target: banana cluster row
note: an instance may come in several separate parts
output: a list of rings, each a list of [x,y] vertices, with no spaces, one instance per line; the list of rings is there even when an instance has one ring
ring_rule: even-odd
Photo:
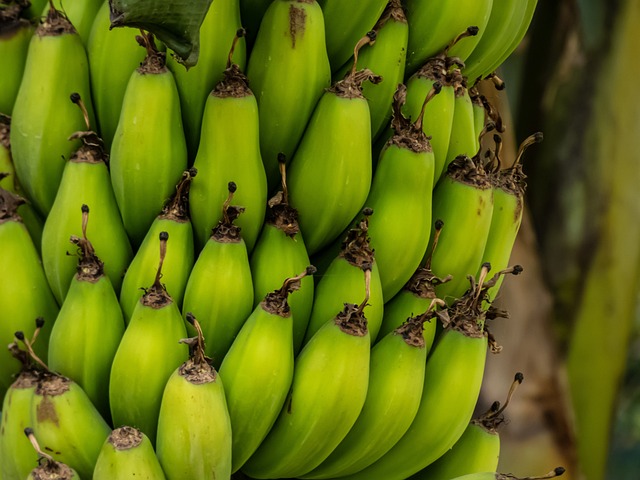
[[[521,271],[506,266],[521,220],[525,184],[519,156],[539,135],[526,140],[513,167],[501,165],[500,116],[467,82],[490,74],[519,43],[532,17],[536,1],[476,2],[461,15],[457,2],[298,0],[214,0],[202,26],[200,62],[188,71],[159,47],[151,33],[109,28],[109,2],[85,0],[62,13],[56,0],[30,9],[44,14],[36,30],[18,14],[13,34],[0,48],[9,51],[0,112],[0,209],[0,271],[11,280],[0,285],[0,343],[11,347],[0,353],[0,395],[4,397],[0,435],[0,479],[25,478],[38,462],[47,471],[65,471],[63,478],[123,478],[132,474],[160,478],[227,478],[240,471],[252,478],[448,478],[496,469],[499,447],[476,448],[469,423],[480,389],[489,340],[484,321],[505,314],[490,306],[504,275]],[[487,414],[490,432],[502,412],[498,408]],[[478,454],[444,455],[460,439],[460,450]],[[27,2],[10,0],[19,14]],[[494,131],[494,144],[480,148]]]

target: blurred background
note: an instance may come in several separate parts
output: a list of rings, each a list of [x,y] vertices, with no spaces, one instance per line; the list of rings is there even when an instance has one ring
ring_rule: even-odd
[[[524,372],[525,380],[507,411],[508,423],[501,428],[502,451],[499,471],[524,476],[560,465],[567,467],[565,478],[596,480],[640,479],[640,152],[636,151],[640,134],[640,94],[637,87],[640,73],[640,0],[540,0],[526,40],[502,68],[501,74],[508,87],[500,93],[488,82],[481,88],[499,104],[510,130],[510,144],[506,150],[513,160],[519,142],[535,131],[544,132],[544,142],[529,149],[524,158],[524,170],[528,176],[527,211],[511,261],[525,266],[524,275],[506,280],[499,301],[512,318],[495,322],[492,330],[504,350],[489,358],[485,385],[478,411],[484,411],[495,400],[502,400],[516,371]]]

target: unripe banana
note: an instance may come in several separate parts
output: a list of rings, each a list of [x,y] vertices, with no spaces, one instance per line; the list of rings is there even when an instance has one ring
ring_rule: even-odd
[[[43,17],[47,15],[51,7],[64,11],[65,14],[73,25],[82,40],[84,45],[87,45],[94,21],[102,3],[102,0],[91,0],[73,1],[68,4],[63,0],[50,0],[45,7],[42,13]]]
[[[150,480],[165,480],[165,476],[148,437],[139,430],[132,427],[125,426],[113,430],[103,445],[97,460],[93,474],[93,480],[109,480],[129,478],[136,478]]]
[[[474,126],[475,136],[481,141],[481,136],[485,134],[486,113],[483,101],[481,96],[478,91],[475,87],[471,87],[468,91],[472,103],[474,118]],[[478,147],[481,145],[478,143]]]
[[[298,477],[308,473],[322,462],[344,438],[357,419],[365,400],[368,385],[370,354],[370,342],[366,319],[363,310],[368,300],[371,271],[367,269],[365,273],[366,299],[359,305],[347,303],[337,316],[323,326],[303,349],[295,361],[294,374],[290,395],[272,429],[258,449],[245,465],[242,470],[253,478],[279,478]]]
[[[160,235],[160,261],[154,283],[140,300],[133,312],[113,361],[110,378],[109,398],[114,427],[133,426],[144,432],[154,444],[155,442],[158,415],[163,391],[168,379],[176,368],[183,362],[186,356],[185,347],[175,345],[181,339],[186,337],[186,329],[178,308],[161,283],[162,267],[166,252],[167,234],[163,231]]]
[[[83,204],[82,215],[82,238],[72,236],[71,241],[78,249],[77,273],[71,281],[70,289],[62,305],[51,333],[49,347],[48,364],[51,369],[70,378],[80,385],[104,418],[109,419],[109,378],[112,362],[125,329],[124,320],[117,297],[109,278],[105,274],[103,262],[98,258],[92,244],[87,237],[87,229],[89,209]]]
[[[366,208],[362,211],[364,218],[348,231],[342,243],[340,251],[323,274],[315,289],[313,308],[305,336],[305,345],[318,332],[325,323],[331,323],[335,316],[335,312],[340,310],[346,301],[352,302],[362,295],[361,280],[362,272],[370,272],[370,298],[364,309],[364,314],[367,319],[367,327],[371,341],[375,341],[382,322],[384,307],[384,300],[383,290],[374,250],[370,244],[369,231],[370,227],[369,216],[374,213],[372,209]]]
[[[382,79],[368,70],[355,71],[355,65],[345,79],[337,82],[323,94],[315,110],[293,159],[290,170],[291,186],[290,193],[292,202],[299,211],[301,229],[303,233],[308,252],[313,254],[329,244],[345,229],[363,206],[370,188],[372,174],[370,117],[368,104],[362,93],[362,85],[365,81],[378,82]],[[369,42],[372,38],[364,37],[355,49]]]
[[[222,219],[213,230],[210,238],[195,263],[187,283],[182,310],[184,315],[189,311],[198,319],[205,335],[209,340],[206,354],[214,359],[214,366],[219,366],[240,328],[252,311],[253,305],[253,287],[248,255],[245,243],[240,233],[240,228],[234,224],[236,218],[244,211],[244,207],[232,206],[231,202],[236,188],[235,182],[229,182],[229,195],[222,207]]]
[[[325,88],[330,86],[331,79],[330,67],[325,44],[325,30],[322,10],[315,0],[274,0],[265,12],[248,65],[247,74],[258,103],[261,152],[270,189],[278,183],[277,154],[283,152],[287,159],[291,159],[314,109]]]
[[[362,410],[355,424],[344,439],[324,462],[302,478],[314,479],[339,477],[360,471],[380,458],[402,437],[412,422],[418,409],[422,393],[425,367],[428,350],[425,344],[422,331],[424,322],[434,315],[432,310],[436,303],[435,299],[427,311],[418,316],[410,316],[402,325],[386,336],[372,349],[369,382],[366,399]]]
[[[186,339],[181,342],[189,344],[190,358],[172,373],[164,390],[158,421],[157,442],[156,450],[159,460],[168,479],[227,479],[231,476],[232,430],[222,380],[210,363],[211,359],[205,355],[204,338],[200,327],[192,315],[187,314],[188,321],[193,324],[197,332],[197,337]]]
[[[252,253],[250,261],[254,291],[254,308],[258,305],[266,295],[280,286],[283,278],[291,277],[302,270],[310,261],[298,223],[298,214],[296,209],[289,205],[288,190],[286,182],[285,156],[281,156],[279,164],[282,178],[282,190],[269,200],[265,223]],[[309,275],[301,280],[299,290],[288,301],[293,316],[293,346],[295,355],[301,349],[313,306],[314,292],[314,279]]]
[[[351,46],[357,43],[360,38],[373,28],[387,4],[387,0],[363,0],[356,2],[346,2],[342,0],[319,0],[318,2],[322,8],[325,24],[327,52],[332,70],[336,71],[348,61],[352,53]]]
[[[82,145],[71,157],[65,166],[59,188],[44,227],[42,237],[42,254],[45,273],[58,302],[62,305],[77,267],[77,258],[68,254],[70,236],[81,234],[82,225],[80,212],[83,205],[87,205],[92,211],[92,220],[87,233],[92,240],[96,253],[105,263],[105,271],[115,291],[119,293],[123,275],[133,255],[131,247],[114,196],[106,163],[108,158],[104,151],[102,140],[93,131],[75,132],[69,139],[81,138]],[[77,97],[72,96],[73,100],[81,104]]]
[[[497,273],[490,281],[485,280],[490,267],[486,265],[477,283],[470,275],[471,287],[466,294],[449,308],[449,319],[426,364],[423,392],[417,414],[407,432],[394,447],[376,462],[357,473],[342,478],[369,480],[401,480],[417,472],[433,462],[450,449],[462,434],[470,420],[478,397],[482,380],[488,344],[484,324],[487,313],[482,307],[487,291],[501,274],[521,272],[519,267]]]
[[[266,295],[244,324],[223,360],[219,373],[223,378],[233,434],[232,472],[241,468],[262,442],[276,420],[283,406],[292,382],[294,367],[293,330],[293,314],[288,303],[288,297],[301,287],[301,280],[315,271],[315,267],[308,267],[305,271],[295,277],[287,278],[281,288]]]
[[[50,455],[42,451],[34,435],[32,428],[28,427],[24,429],[24,433],[28,438],[33,448],[37,452],[38,458],[37,462],[38,466],[32,469],[26,478],[29,480],[81,480],[77,472],[64,463],[55,461]]]
[[[104,141],[107,150],[111,151],[111,146],[117,126],[127,85],[132,73],[145,58],[145,51],[136,45],[135,38],[138,31],[126,28],[119,28],[109,29],[110,23],[110,15],[109,0],[104,0],[96,15],[87,44],[93,103],[95,108],[100,134]]]
[[[49,338],[52,326],[58,313],[58,306],[47,282],[38,253],[26,228],[16,213],[16,209],[24,200],[0,188],[0,243],[2,250],[0,257],[0,277],[11,280],[0,282],[0,326],[0,345],[7,345],[13,341],[15,331],[23,331],[27,336],[31,336],[35,330],[34,319],[41,317],[44,321],[42,337],[35,347],[38,357],[47,358]],[[19,363],[14,361],[7,349],[0,348],[0,397],[4,397],[4,393],[13,381],[12,375],[19,373]]]
[[[67,140],[69,133],[82,130],[85,125],[82,114],[68,100],[70,94],[77,91],[84,100],[90,99],[90,88],[88,62],[82,41],[71,24],[62,13],[52,9],[31,40],[23,77],[13,111],[11,141],[14,164],[18,178],[37,210],[44,215],[48,214],[55,198],[66,161],[79,146],[79,142],[71,142]],[[87,107],[89,118],[93,115],[89,101]]]
[[[452,123],[451,134],[443,171],[443,176],[445,175],[449,164],[460,155],[465,155],[472,158],[479,150],[479,139],[476,130],[476,123],[473,104],[463,77],[459,76],[453,81],[455,95],[454,104],[454,113]]]
[[[180,98],[183,123],[190,159],[195,158],[200,140],[205,104],[210,93],[217,83],[222,80],[229,49],[229,43],[238,29],[242,26],[241,22],[239,0],[215,0],[211,5],[200,27],[200,45],[198,61],[196,65],[187,69],[170,54],[167,60],[167,65],[174,75]],[[247,57],[245,39],[241,38],[237,44],[234,58],[237,65],[244,69]]]
[[[20,17],[24,7],[16,2],[12,6],[4,5],[3,14],[0,20],[0,55],[0,64],[3,73],[0,79],[0,113],[11,115],[22,78],[26,60],[29,43],[34,32],[32,24],[27,20]]]
[[[246,77],[240,70],[239,66],[229,60],[222,80],[218,82],[204,104],[204,118],[200,115],[203,132],[194,165],[200,173],[194,180],[190,195],[190,210],[200,249],[206,244],[212,229],[222,218],[222,211],[210,207],[223,203],[228,193],[227,186],[230,181],[234,181],[239,187],[235,200],[247,210],[237,222],[249,252],[251,252],[262,227],[267,197],[267,182],[260,151],[258,106],[255,97],[249,88]],[[237,40],[241,39],[241,35],[237,35],[228,59],[231,59]]]
[[[136,37],[147,49],[147,56],[144,62],[131,76],[127,87],[119,120],[112,147],[110,169],[113,189],[122,217],[125,228],[133,244],[137,247],[141,242],[187,166],[187,152],[180,112],[179,97],[173,76],[164,64],[165,55],[155,50],[153,36]]]
[[[36,388],[31,411],[34,431],[44,450],[51,452],[55,459],[67,464],[78,472],[82,478],[91,478],[94,467],[100,450],[111,430],[79,385],[67,378],[51,373],[41,380]]]
[[[157,239],[160,233],[164,231],[168,233],[171,239],[171,247],[168,251],[163,266],[163,281],[168,293],[180,309],[189,276],[194,263],[194,242],[192,226],[189,216],[189,191],[192,180],[197,175],[197,170],[193,168],[184,172],[181,180],[178,184],[172,197],[165,205],[161,213],[156,217],[125,274],[120,295],[120,302],[127,323],[140,299],[143,295],[142,286],[153,283],[157,261]]]
[[[504,474],[489,472],[471,474],[458,477],[451,480],[544,480],[561,476],[566,470],[562,467],[556,467],[554,470],[542,476],[518,477],[511,474]]]

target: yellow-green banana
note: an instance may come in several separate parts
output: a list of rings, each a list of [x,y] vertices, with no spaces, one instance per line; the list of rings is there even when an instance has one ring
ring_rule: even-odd
[[[323,93],[323,89],[330,86],[331,79],[330,67],[325,44],[325,30],[322,10],[315,0],[273,0],[264,15],[248,64],[247,75],[257,100],[260,119],[260,138],[261,152],[270,189],[278,185],[278,171],[277,156],[279,152],[284,153],[287,159],[291,158],[319,99]]]
[[[103,0],[87,0],[67,2],[63,0],[49,0],[42,13],[43,17],[47,15],[51,7],[58,9],[64,12],[77,31],[84,44],[87,45],[94,20]]]
[[[348,231],[342,243],[339,254],[335,257],[321,277],[316,286],[312,312],[305,336],[305,343],[309,342],[325,323],[331,323],[335,316],[335,312],[340,310],[345,302],[353,302],[362,296],[361,280],[362,272],[370,272],[370,291],[369,300],[364,308],[364,314],[367,319],[367,326],[372,343],[376,339],[382,322],[384,307],[384,296],[379,269],[369,235],[370,224],[369,217],[374,213],[372,209],[366,208],[362,211],[364,218]]]
[[[369,192],[372,176],[370,116],[368,104],[362,93],[362,85],[365,81],[378,82],[382,79],[368,69],[355,71],[355,64],[346,78],[337,82],[323,94],[315,110],[293,159],[289,170],[291,202],[298,208],[300,225],[308,251],[311,255],[333,242],[349,224],[363,206]],[[358,43],[359,47],[371,41],[370,37],[365,37]]]
[[[133,426],[143,431],[155,444],[158,414],[161,406],[162,393],[169,378],[186,357],[186,347],[177,344],[179,340],[186,337],[186,329],[178,308],[160,281],[162,274],[162,266],[166,253],[168,234],[163,231],[160,235],[160,261],[154,283],[140,300],[133,312],[113,361],[110,377],[109,392],[109,400],[114,427]]]
[[[16,213],[16,209],[24,200],[0,188],[0,243],[2,250],[0,257],[0,275],[11,280],[0,283],[0,345],[7,345],[13,341],[15,331],[23,331],[27,336],[31,336],[36,328],[34,319],[41,317],[45,320],[41,340],[34,346],[39,357],[47,358],[49,338],[52,326],[58,313],[58,306],[50,289],[37,251],[24,224]],[[13,381],[12,376],[20,371],[20,365],[12,357],[6,348],[0,348],[0,399]]]
[[[305,271],[295,277],[287,278],[280,288],[266,295],[244,324],[223,360],[219,371],[224,383],[233,434],[233,461],[232,472],[239,470],[264,439],[276,420],[282,408],[292,382],[294,367],[293,328],[293,314],[288,302],[288,297],[301,287],[301,279],[314,273],[314,267],[309,266]]]
[[[92,478],[94,480],[109,480],[131,478],[150,480],[165,480],[165,476],[148,437],[139,430],[132,427],[124,426],[113,430],[103,445],[96,463]]]
[[[137,46],[135,39],[138,31],[126,28],[119,28],[109,29],[110,23],[110,15],[109,0],[104,0],[96,16],[87,45],[93,102],[98,122],[99,132],[105,143],[106,149],[110,151],[120,115],[126,88],[132,72],[138,67],[145,57],[145,51]]]
[[[184,172],[173,196],[165,205],[161,213],[156,217],[125,274],[120,295],[120,302],[127,324],[140,298],[144,295],[142,287],[153,283],[157,261],[157,239],[160,233],[166,231],[171,239],[171,247],[168,251],[163,266],[163,282],[167,291],[180,310],[187,282],[194,263],[194,242],[192,226],[189,216],[189,191],[191,183],[197,172],[194,167]]]
[[[477,473],[457,477],[450,480],[544,480],[554,478],[563,475],[566,470],[562,467],[556,467],[554,470],[542,476],[538,476],[518,477],[514,475],[489,472]]]
[[[428,352],[422,333],[424,322],[434,315],[432,310],[436,303],[435,299],[426,312],[419,315],[408,317],[404,323],[377,343],[371,352],[371,364],[367,396],[362,410],[356,422],[345,438],[321,465],[302,477],[308,479],[319,479],[339,477],[360,471],[380,458],[402,437],[412,422],[417,412],[423,390],[425,366]]]
[[[210,93],[217,83],[223,79],[223,74],[229,51],[230,42],[237,30],[241,28],[239,0],[215,0],[210,6],[199,31],[200,39],[199,55],[197,64],[188,70],[170,54],[167,60],[167,65],[174,75],[180,98],[183,123],[190,159],[194,159],[199,148],[205,103]],[[243,70],[246,62],[246,46],[244,38],[240,38],[234,52],[234,61]]]
[[[106,162],[108,158],[104,151],[102,141],[93,131],[75,132],[69,139],[81,139],[82,145],[71,157],[65,166],[58,191],[44,225],[42,237],[42,256],[45,272],[52,290],[58,302],[62,305],[77,267],[77,258],[69,254],[69,239],[71,235],[81,236],[82,231],[81,207],[86,204],[91,210],[91,221],[88,227],[88,233],[97,254],[105,264],[105,273],[109,278],[115,292],[119,292],[123,275],[133,256],[132,249],[123,224],[113,192]]]
[[[366,319],[363,310],[369,298],[369,285],[371,270],[366,270],[365,275],[365,300],[359,305],[346,303],[343,310],[321,328],[305,346],[295,361],[293,381],[290,394],[272,429],[254,454],[243,467],[243,471],[253,478],[279,478],[298,477],[310,472],[326,458],[344,438],[355,422],[364,404],[368,386],[370,355],[370,342]]]
[[[21,82],[25,65],[29,43],[34,32],[34,28],[29,21],[20,17],[24,10],[28,6],[28,2],[23,1],[3,2],[3,11],[0,17],[0,64],[3,73],[0,79],[0,113],[11,116],[13,107]]]
[[[295,275],[308,265],[310,261],[298,223],[298,214],[296,209],[289,204],[284,155],[279,162],[282,178],[282,190],[269,200],[265,222],[250,259],[250,263],[254,290],[254,307],[258,305],[266,295],[279,287],[283,279]],[[313,306],[314,292],[314,280],[310,275],[300,280],[300,289],[287,300],[293,316],[293,346],[295,355],[300,351]]]
[[[156,451],[161,465],[168,479],[229,479],[231,474],[232,431],[222,379],[211,365],[211,359],[206,356],[202,330],[195,319],[191,314],[187,314],[187,319],[196,330],[198,336],[181,341],[188,344],[190,352],[189,359],[173,372],[168,380],[162,396],[162,402],[159,414]]]
[[[85,123],[82,113],[68,99],[75,91],[85,100],[89,117],[92,121],[92,107],[88,101],[91,97],[87,57],[82,41],[71,24],[61,12],[51,9],[45,20],[37,29],[30,42],[23,78],[13,110],[11,134],[11,147],[17,175],[29,198],[40,213],[46,216],[53,204],[66,161],[79,146],[80,141],[68,142],[69,133],[85,129]]]
[[[103,263],[96,253],[92,244],[87,237],[87,230],[89,207],[82,205],[82,237],[72,236],[70,241],[78,248],[77,272],[72,279],[68,294],[65,298],[52,330],[49,345],[48,365],[51,369],[70,378],[80,385],[104,418],[109,419],[109,377],[113,359],[125,329],[123,315],[115,292],[108,276],[106,276]]]
[[[156,50],[152,34],[137,37],[147,50],[147,56],[141,66],[133,72],[128,82],[118,123],[112,146],[110,167],[113,190],[120,210],[125,228],[133,244],[139,246],[155,218],[159,213],[187,166],[187,152],[180,111],[180,105],[177,88],[172,74],[165,66],[165,54]]]
[[[229,194],[222,207],[222,217],[200,254],[193,267],[186,286],[182,311],[185,316],[189,311],[198,319],[208,343],[206,350],[208,355],[213,358],[214,366],[218,367],[232,343],[234,338],[253,309],[253,286],[249,261],[246,245],[240,233],[240,229],[235,223],[236,218],[244,211],[244,207],[230,205],[237,187],[233,181],[228,183]]]
[[[245,208],[245,213],[238,219],[237,224],[242,230],[242,235],[248,251],[251,252],[262,227],[267,197],[267,182],[260,151],[258,106],[254,95],[248,85],[246,76],[240,71],[240,67],[229,60],[222,80],[217,83],[206,100],[202,122],[202,134],[194,165],[201,174],[194,179],[190,194],[190,210],[199,249],[205,245],[213,228],[222,217],[222,210],[210,208],[223,203],[228,194],[227,186],[230,181],[234,181],[239,189],[234,199]]]
[[[61,462],[56,461],[48,454],[42,451],[36,439],[32,428],[28,427],[23,430],[31,444],[31,448],[37,453],[37,460],[38,466],[30,470],[26,480],[80,480],[78,473],[67,465]]]
[[[405,5],[409,27],[409,36],[407,58],[407,73],[411,74],[423,65],[426,60],[444,49],[451,39],[469,26],[477,27],[479,32],[474,38],[457,45],[450,50],[450,55],[458,57],[463,61],[469,56],[482,37],[489,19],[493,3],[500,0],[474,0],[463,5],[455,0],[406,0]]]

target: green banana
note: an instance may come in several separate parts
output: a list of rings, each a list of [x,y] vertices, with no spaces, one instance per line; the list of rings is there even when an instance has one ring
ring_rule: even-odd
[[[281,174],[282,190],[269,200],[265,223],[251,256],[250,261],[254,291],[254,308],[258,305],[266,295],[280,286],[282,279],[292,276],[301,271],[310,261],[298,223],[298,211],[290,205],[286,180],[285,158],[282,154],[279,163]],[[314,291],[314,279],[309,275],[301,280],[299,290],[288,301],[293,316],[293,345],[295,355],[301,349],[313,305]]]
[[[342,0],[317,0],[322,8],[325,24],[327,54],[333,71],[335,71],[344,65],[349,59],[352,53],[351,46],[357,43],[359,39],[372,29],[383,12],[388,0],[363,0],[356,2],[346,2]]]
[[[388,480],[404,479],[435,461],[451,448],[462,434],[470,420],[480,391],[488,344],[484,324],[487,313],[482,307],[487,291],[501,275],[509,273],[519,274],[523,269],[517,267],[497,273],[491,280],[485,281],[490,266],[485,265],[477,282],[469,275],[471,286],[465,295],[454,303],[449,309],[446,325],[427,361],[424,379],[423,392],[417,414],[404,436],[379,460],[361,471],[343,478],[347,479]]]
[[[110,167],[113,190],[120,210],[125,228],[133,244],[139,245],[187,166],[187,149],[181,121],[179,96],[173,76],[165,65],[165,54],[156,50],[152,34],[137,37],[147,50],[145,61],[130,77],[125,94],[121,112],[112,146]]]
[[[446,453],[435,462],[411,477],[411,480],[437,480],[445,478],[449,479],[467,474],[494,471],[498,468],[498,463],[500,451],[500,439],[497,429],[505,420],[503,413],[509,403],[518,385],[522,383],[524,378],[522,373],[517,373],[509,391],[505,404],[501,407],[499,402],[494,402],[488,411],[471,421],[460,438],[455,444],[451,450]]]
[[[557,467],[553,470],[545,475],[541,476],[517,477],[511,474],[504,474],[489,472],[469,474],[467,475],[457,477],[451,480],[544,480],[561,476],[566,470],[562,467]]]
[[[87,44],[93,103],[96,113],[100,134],[104,141],[106,149],[110,151],[120,115],[127,85],[132,73],[145,58],[145,51],[138,47],[135,41],[136,31],[125,28],[119,28],[109,29],[110,23],[110,15],[109,0],[104,0],[96,15]]]
[[[155,444],[158,414],[160,410],[162,393],[169,378],[175,369],[183,362],[186,355],[185,347],[175,345],[181,339],[186,337],[186,329],[178,308],[161,283],[162,267],[166,254],[167,233],[163,231],[160,235],[160,261],[153,285],[146,292],[134,309],[113,361],[110,377],[109,392],[109,400],[114,427],[132,425],[141,430]]]
[[[152,224],[137,252],[126,271],[122,284],[120,295],[120,303],[127,323],[143,293],[141,286],[152,284],[154,277],[154,271],[157,261],[157,239],[161,231],[166,231],[172,240],[172,247],[167,253],[163,266],[164,273],[163,280],[167,291],[179,308],[181,308],[187,282],[194,263],[194,242],[192,226],[189,216],[189,190],[193,179],[197,173],[195,167],[183,172],[182,178],[176,187],[176,191]]]
[[[46,19],[37,29],[30,42],[23,78],[14,104],[11,133],[11,144],[14,163],[18,179],[36,208],[43,215],[47,215],[54,201],[66,161],[79,146],[78,140],[70,143],[67,139],[69,132],[81,131],[85,125],[82,114],[68,100],[70,94],[77,91],[84,100],[91,98],[87,57],[81,39],[64,15],[55,9],[51,9]],[[87,102],[87,111],[92,124],[93,116],[91,104]]]
[[[241,25],[239,0],[216,0],[211,4],[200,28],[200,45],[198,63],[188,70],[171,55],[167,59],[167,65],[173,73],[180,97],[182,118],[190,159],[194,159],[199,148],[205,103],[210,93],[217,83],[223,80],[222,73],[226,66],[229,49],[229,42]],[[240,38],[236,46],[235,57],[235,63],[244,69],[246,61],[246,46],[244,38]]]
[[[305,345],[318,332],[325,323],[331,323],[336,311],[340,311],[345,301],[352,301],[361,296],[361,291],[360,279],[363,272],[370,272],[370,290],[369,301],[364,308],[364,314],[367,319],[367,326],[372,343],[376,339],[382,322],[384,307],[384,294],[377,261],[374,251],[370,244],[369,229],[370,231],[369,217],[374,213],[372,209],[366,208],[362,211],[364,218],[348,231],[342,243],[339,254],[335,257],[321,277],[316,287],[312,311],[305,336]]]
[[[231,423],[233,445],[232,454],[232,472],[239,470],[259,446],[276,420],[283,406],[292,382],[294,367],[293,328],[293,313],[288,302],[288,296],[301,287],[301,280],[315,272],[315,267],[308,266],[305,271],[295,277],[287,278],[279,289],[267,294],[245,322],[222,362],[220,373],[225,385],[225,390]]]
[[[299,213],[300,227],[303,233],[308,251],[311,255],[331,243],[350,223],[353,218],[363,206],[369,192],[372,174],[370,117],[368,104],[362,93],[362,85],[365,81],[378,82],[382,79],[369,70],[355,71],[356,62],[343,80],[337,82],[322,95],[291,163],[289,174],[291,181],[290,196]],[[356,51],[362,46],[372,41],[370,37],[364,37],[358,44]]]
[[[38,466],[32,469],[27,476],[27,480],[79,480],[80,478],[77,472],[64,463],[55,461],[50,455],[43,452],[35,438],[32,428],[28,427],[24,429],[24,433],[28,438],[37,454],[38,458],[37,462]]]
[[[347,435],[326,460],[311,472],[302,477],[308,479],[334,478],[357,472],[379,459],[402,437],[412,422],[418,409],[422,393],[425,367],[428,350],[425,344],[422,331],[424,322],[435,316],[432,311],[438,300],[433,300],[427,311],[418,316],[411,316],[399,327],[379,341],[372,350],[369,383],[366,399],[362,410],[356,422]]]
[[[285,478],[305,475],[318,466],[335,448],[347,434],[355,422],[364,404],[368,386],[370,353],[370,341],[367,323],[363,311],[369,299],[371,270],[365,270],[365,300],[359,305],[346,303],[343,310],[321,328],[306,345],[296,359],[291,391],[279,416],[270,432],[254,454],[243,467],[244,472],[254,478]]]
[[[210,208],[223,202],[227,195],[227,183],[233,180],[240,188],[235,200],[245,207],[246,212],[238,221],[247,250],[251,252],[261,229],[264,218],[267,195],[267,182],[260,152],[258,104],[254,95],[249,88],[246,76],[240,71],[240,67],[230,61],[236,42],[240,37],[236,35],[222,80],[217,82],[207,99],[202,120],[202,135],[194,165],[201,174],[193,182],[190,194],[190,208],[198,245],[201,249],[206,243],[212,228],[222,219],[222,211]]]
[[[454,0],[441,1],[437,0],[406,0],[405,5],[409,27],[409,36],[407,58],[407,72],[411,74],[424,64],[426,60],[443,50],[450,40],[461,31],[471,25],[478,28],[479,32],[473,39],[458,45],[451,49],[450,54],[459,58],[463,61],[471,54],[483,35],[490,16],[493,3],[500,0],[473,0],[462,5]]]
[[[89,207],[82,205],[82,238],[72,236],[70,241],[78,247],[77,273],[72,279],[68,294],[65,298],[52,330],[49,345],[48,363],[51,369],[70,378],[80,385],[104,418],[109,419],[108,395],[109,391],[109,378],[112,362],[125,329],[123,315],[115,292],[108,276],[105,275],[104,264],[98,257],[91,242],[87,239],[87,230]]]
[[[35,433],[45,451],[49,451],[57,461],[64,462],[77,471],[82,478],[91,478],[92,473],[100,450],[111,430],[80,386],[71,380],[60,375],[49,373],[37,385],[31,407],[31,416]]]
[[[87,45],[94,21],[102,3],[102,0],[89,0],[66,2],[63,0],[49,0],[42,13],[42,16],[46,16],[52,7],[63,11],[73,25],[82,40],[84,45]]]
[[[264,14],[248,64],[247,75],[257,100],[260,119],[259,127],[261,151],[270,190],[278,183],[278,171],[277,156],[279,152],[284,153],[287,159],[291,159],[317,103],[323,93],[323,89],[330,86],[331,72],[325,44],[325,30],[322,10],[315,0],[274,0]]]
[[[195,328],[198,336],[180,341],[188,344],[190,352],[189,359],[173,372],[168,381],[162,395],[162,402],[159,414],[156,451],[161,465],[168,479],[228,479],[231,474],[232,432],[222,379],[211,365],[211,359],[206,356],[203,333],[198,323],[191,314],[187,314],[187,319]]]
[[[468,89],[472,104],[474,117],[474,130],[476,138],[479,140],[478,147],[480,147],[481,137],[488,130],[485,129],[486,117],[486,113],[482,96],[479,93],[475,86]]]
[[[116,293],[120,291],[123,275],[133,256],[132,249],[124,227],[112,189],[106,162],[108,158],[104,151],[102,140],[92,131],[83,131],[72,134],[70,140],[80,139],[83,145],[75,151],[65,166],[58,190],[43,229],[42,238],[42,257],[45,272],[52,290],[58,302],[63,303],[77,267],[77,258],[68,254],[69,236],[80,235],[82,222],[79,213],[83,205],[88,205],[92,212],[92,221],[88,228],[88,234],[91,238],[97,255],[105,262],[105,271]],[[82,106],[82,101],[72,96],[76,103]]]
[[[232,343],[234,338],[253,309],[253,287],[249,260],[245,242],[240,234],[240,228],[234,223],[237,217],[244,211],[244,207],[232,206],[231,202],[236,188],[235,182],[228,182],[229,194],[222,207],[222,218],[212,232],[210,237],[195,263],[188,280],[183,301],[183,315],[190,311],[200,321],[205,337],[209,339],[206,354],[214,359],[214,367],[218,367]]]
[[[29,21],[20,17],[28,3],[24,1],[14,1],[7,5],[4,1],[3,10],[0,16],[0,63],[3,73],[0,79],[0,113],[11,115],[23,75],[29,43],[34,32],[34,28]]]
[[[401,110],[406,98],[406,87],[400,83],[394,95],[392,126],[395,132],[382,150],[366,204],[376,212],[376,220],[369,228],[371,243],[379,270],[384,300],[394,297],[419,266],[427,248],[431,228],[432,192],[434,184],[434,156],[428,138],[424,133],[422,124],[426,106],[430,100],[440,92],[441,86],[437,81],[424,99],[422,108],[414,123],[404,117]],[[376,337],[372,328],[372,338]],[[413,220],[407,223],[407,217]],[[404,254],[398,255],[400,249]]]
[[[165,476],[148,437],[139,430],[132,427],[125,426],[113,430],[103,445],[97,460],[93,474],[93,480],[108,480],[128,478],[132,477],[149,480],[165,480]]]
[[[250,51],[254,45],[261,22],[267,9],[272,2],[272,0],[240,0],[240,14],[244,28],[246,28],[247,34],[246,38],[247,46],[247,50]]]
[[[2,250],[0,257],[0,276],[11,280],[0,283],[0,345],[8,345],[14,337],[14,332],[19,330],[30,336],[35,330],[34,319],[41,317],[45,322],[41,333],[42,339],[35,347],[37,354],[43,358],[47,357],[50,332],[58,312],[58,306],[47,282],[38,253],[24,224],[16,213],[16,208],[25,200],[0,188],[0,243]],[[0,398],[4,397],[5,392],[13,381],[12,376],[20,371],[20,366],[5,348],[0,348]]]

